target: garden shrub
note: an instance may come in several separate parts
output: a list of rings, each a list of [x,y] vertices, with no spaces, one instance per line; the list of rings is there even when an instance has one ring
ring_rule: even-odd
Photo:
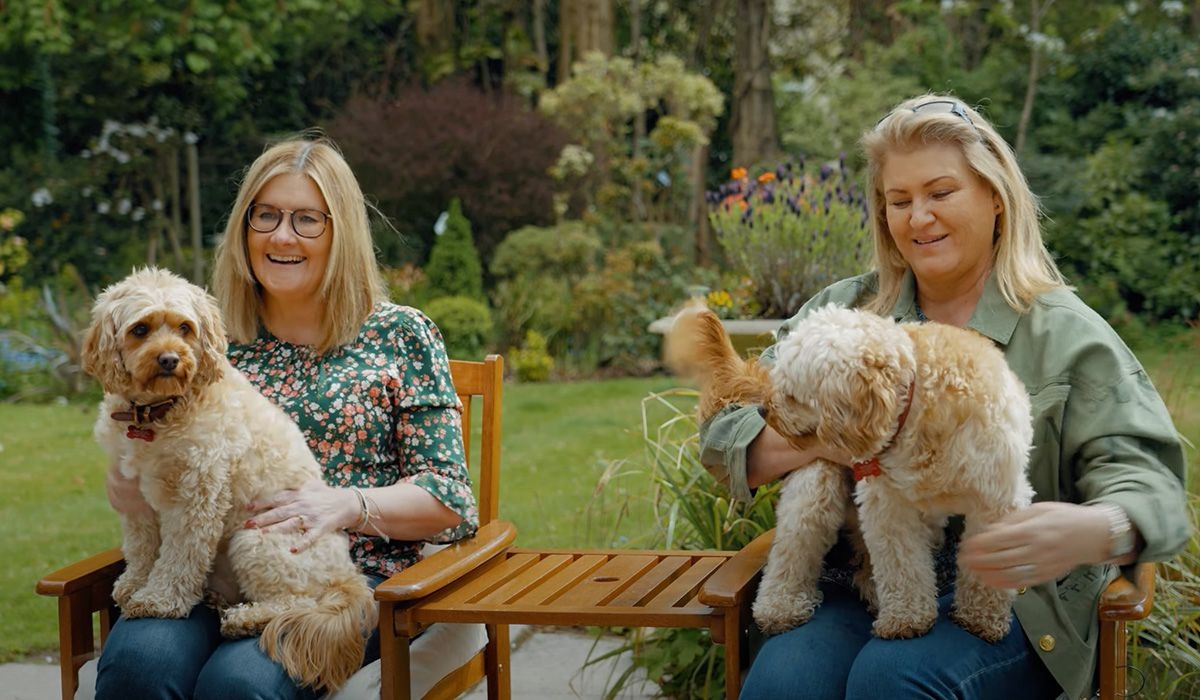
[[[430,253],[429,260],[424,271],[428,279],[429,293],[432,297],[445,296],[461,296],[484,301],[482,270],[478,252],[473,240],[470,222],[463,216],[459,199],[454,197],[450,203],[442,232],[437,238]]]
[[[547,341],[541,334],[534,330],[528,330],[522,347],[509,349],[508,363],[520,382],[542,382],[548,379],[554,364],[554,360],[547,351]]]
[[[594,229],[581,222],[567,222],[551,227],[524,227],[510,233],[496,249],[489,268],[496,284],[491,296],[498,315],[498,333],[501,346],[513,346],[521,342],[527,330],[536,330],[549,340],[552,355],[560,356],[565,349],[565,337],[572,325],[571,291],[572,285],[592,268],[601,248],[601,242]]]
[[[806,171],[803,157],[795,165],[788,163],[751,177],[745,168],[734,168],[731,181],[707,196],[712,207],[710,217],[716,236],[733,267],[753,281],[755,298],[763,313],[769,317],[790,317],[811,297],[834,281],[867,271],[873,254],[865,194],[851,177],[843,158],[835,166],[825,162]]]
[[[478,300],[460,296],[436,297],[425,305],[424,312],[436,323],[444,338],[448,354],[452,359],[481,360],[490,346],[493,324],[490,311],[486,305]]]
[[[326,130],[339,143],[365,190],[405,236],[404,246],[394,239],[376,238],[385,264],[424,260],[434,242],[433,224],[452,197],[460,197],[465,215],[473,222],[475,241],[482,259],[487,260],[506,233],[527,225],[552,224],[555,183],[547,171],[556,161],[567,137],[543,116],[526,107],[522,99],[502,92],[487,94],[461,81],[446,80],[427,90],[417,85],[404,89],[393,99],[357,97],[349,100]]]

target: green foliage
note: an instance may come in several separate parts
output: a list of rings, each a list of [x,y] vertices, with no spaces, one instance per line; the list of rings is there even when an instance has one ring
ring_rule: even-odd
[[[1159,564],[1151,614],[1146,619],[1129,624],[1129,677],[1130,689],[1136,697],[1151,700],[1200,697],[1200,525],[1195,514],[1200,513],[1200,497],[1192,493],[1190,500],[1193,520],[1189,545],[1185,552],[1173,560]]]
[[[506,360],[520,382],[543,382],[547,380],[554,365],[554,361],[547,351],[547,343],[545,338],[535,330],[528,330],[524,342],[519,348],[510,348]]]
[[[499,339],[506,346],[519,344],[528,330],[536,330],[550,341],[553,354],[557,339],[565,338],[572,326],[571,287],[591,270],[602,246],[594,229],[581,222],[565,222],[553,227],[524,227],[508,234],[496,249],[489,269],[497,282],[491,296],[499,318]],[[564,341],[558,339],[557,346],[561,351]]]
[[[822,163],[815,174],[806,171],[803,158],[795,168],[789,163],[751,179],[744,168],[735,168],[732,181],[708,196],[713,205],[710,216],[717,238],[733,266],[752,280],[754,296],[766,317],[790,317],[808,299],[833,281],[866,271],[872,255],[865,196],[851,178],[843,158],[836,168]]]
[[[10,278],[19,273],[20,269],[28,262],[29,256],[25,239],[13,232],[24,219],[24,214],[19,210],[9,207],[0,210],[0,286],[5,279]]]
[[[678,210],[677,200],[689,199],[686,170],[694,147],[706,145],[723,109],[724,97],[706,77],[688,69],[677,57],[665,55],[637,64],[625,57],[607,57],[595,51],[573,66],[571,78],[541,95],[539,109],[572,135],[572,143],[563,150],[552,172],[565,189],[560,200],[560,214],[565,212],[565,195],[575,189],[589,206],[623,221],[639,218],[632,208],[635,190],[667,200],[666,210]],[[640,156],[635,158],[633,148],[634,119],[649,114],[654,115]]]
[[[444,229],[434,243],[425,271],[428,281],[430,296],[461,296],[484,301],[482,270],[479,254],[475,246],[470,223],[463,214],[459,198],[453,198],[450,203]]]
[[[461,296],[436,297],[425,305],[424,311],[435,323],[442,333],[450,358],[478,360],[483,358],[489,348],[492,336],[493,324],[490,311],[484,303],[472,298]]]
[[[1193,236],[1174,230],[1171,213],[1166,203],[1152,199],[1138,190],[1140,150],[1125,141],[1112,140],[1089,157],[1082,178],[1086,195],[1076,220],[1050,225],[1048,239],[1064,270],[1078,286],[1086,301],[1104,315],[1116,319],[1128,314],[1147,314],[1155,318],[1193,318],[1200,313],[1200,262],[1194,254]]]

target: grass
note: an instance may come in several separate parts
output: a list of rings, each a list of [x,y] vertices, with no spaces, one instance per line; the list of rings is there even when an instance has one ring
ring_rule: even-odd
[[[654,524],[649,499],[653,486],[650,478],[624,477],[598,491],[597,486],[614,462],[628,460],[631,472],[647,464],[641,426],[641,401],[648,393],[665,391],[678,383],[669,377],[505,386],[503,414],[501,517],[517,524],[520,544],[527,546],[600,547],[643,545],[653,540]],[[41,575],[119,542],[119,525],[104,496],[104,458],[90,436],[95,404],[32,405],[0,404],[0,558],[0,663],[57,647],[55,601],[35,595],[34,584]],[[1180,432],[1194,444],[1200,441],[1200,334],[1136,348],[1167,402]],[[1200,459],[1195,448],[1188,449],[1190,490],[1200,492]]]

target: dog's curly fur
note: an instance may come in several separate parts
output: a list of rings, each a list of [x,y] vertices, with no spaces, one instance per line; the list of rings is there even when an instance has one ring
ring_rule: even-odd
[[[297,425],[281,410],[264,397],[227,361],[225,332],[215,300],[202,289],[165,270],[141,269],[104,291],[95,302],[83,349],[83,370],[100,380],[105,392],[94,435],[126,477],[138,477],[142,493],[154,512],[148,517],[122,517],[126,569],[114,586],[114,598],[126,617],[182,618],[218,585],[214,571],[229,568],[237,590],[218,596],[235,605],[221,609],[221,631],[227,638],[261,634],[260,646],[300,684],[334,691],[360,667],[366,639],[378,616],[371,589],[351,560],[345,533],[327,532],[299,554],[290,551],[301,535],[244,528],[249,503],[320,477],[320,469]],[[159,419],[134,425],[111,414],[172,399],[174,403]]]
[[[882,473],[862,479],[854,489],[858,523],[868,556],[855,577],[861,593],[876,612],[873,630],[881,638],[905,638],[925,634],[937,619],[936,584],[933,557],[946,517],[963,513],[966,537],[1031,502],[1033,493],[1025,472],[1032,438],[1030,401],[1023,385],[1007,365],[1000,350],[976,332],[941,324],[900,324],[872,313],[829,305],[811,312],[778,344],[773,367],[739,358],[716,315],[704,308],[689,307],[678,314],[666,342],[667,363],[676,372],[697,379],[701,389],[700,414],[705,420],[730,403],[762,405],[766,422],[799,450],[821,445],[850,454],[857,463],[877,456]],[[780,496],[776,534],[753,611],[757,623],[770,634],[807,622],[821,599],[817,584],[823,560],[842,526],[856,525],[848,469],[820,461],[788,476]],[[992,589],[962,567],[958,568],[953,617],[963,628],[991,642],[1000,639],[1010,630],[1012,591]]]

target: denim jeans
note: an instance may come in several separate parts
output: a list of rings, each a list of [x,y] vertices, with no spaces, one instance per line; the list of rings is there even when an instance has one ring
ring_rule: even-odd
[[[258,646],[258,637],[228,640],[221,637],[219,615],[212,609],[201,603],[185,619],[136,618],[117,618],[105,643],[98,663],[96,700],[314,700],[319,696],[312,688],[298,688],[280,665],[268,657]],[[363,665],[380,658],[377,629],[368,642]],[[382,578],[368,577],[371,587],[378,585]]]
[[[949,618],[954,594],[939,598],[939,617],[931,631],[920,637],[906,640],[884,640],[871,636],[872,617],[855,592],[834,584],[823,584],[824,601],[808,623],[765,640],[754,659],[740,697],[744,700],[757,698],[827,700],[927,699],[992,700],[1055,700],[1061,691],[1032,648],[1014,615],[1010,633],[996,644],[988,643],[961,628]]]

